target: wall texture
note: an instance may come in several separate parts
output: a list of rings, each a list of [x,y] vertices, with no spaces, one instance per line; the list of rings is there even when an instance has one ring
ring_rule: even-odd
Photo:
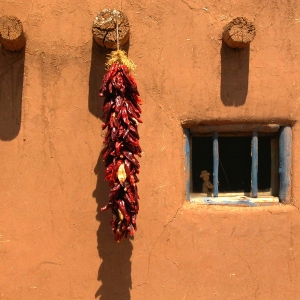
[[[225,1],[175,0],[59,1],[1,0],[0,15],[16,15],[23,23],[28,42],[25,51],[11,53],[0,49],[0,299],[134,299],[223,299],[300,299],[300,217],[299,213],[300,147],[299,119],[300,79],[299,53],[300,3],[296,0],[272,0],[268,1],[248,0]],[[190,204],[186,201],[184,165],[184,136],[182,126],[183,122],[223,123],[228,122],[245,122],[286,123],[293,124],[292,205],[256,208],[212,207]],[[93,42],[91,31],[94,17],[104,8],[119,8],[128,16],[131,27],[130,41],[126,47],[130,57],[138,66],[134,74],[143,100],[143,123],[139,129],[143,151],[139,188],[140,199],[140,211],[137,222],[138,228],[134,238],[115,243],[109,226],[110,212],[101,213],[99,209],[107,203],[108,188],[104,178],[104,168],[100,155],[104,134],[101,129],[101,100],[97,96],[104,72],[105,57],[110,52],[101,48]],[[258,33],[248,50],[233,51],[222,45],[221,36],[223,27],[236,16],[244,16],[254,21]]]

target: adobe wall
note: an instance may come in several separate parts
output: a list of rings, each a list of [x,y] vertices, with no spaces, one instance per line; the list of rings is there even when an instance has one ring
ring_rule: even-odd
[[[100,299],[126,300],[131,299],[300,299],[300,221],[298,208],[300,171],[299,99],[300,95],[299,60],[299,28],[300,8],[297,1],[278,1],[238,0],[234,2],[183,0],[148,1],[144,0],[96,1],[11,1],[1,2],[0,15],[15,15],[22,21],[27,39],[26,52],[12,53],[0,49],[0,290],[0,299]],[[218,123],[239,122],[287,123],[293,125],[292,205],[255,208],[215,207],[192,204],[186,202],[184,164],[184,136],[182,126],[184,122]],[[105,59],[108,52],[93,42],[91,31],[93,20],[99,11],[107,7],[120,9],[128,16],[131,27],[130,43],[127,47],[130,58],[138,65],[134,74],[143,102],[142,124],[139,129],[144,156],[140,159],[141,171],[139,178],[140,210],[137,221],[138,229],[133,239],[122,240],[118,245],[114,240],[109,224],[110,212],[100,213],[100,208],[107,203],[108,188],[104,178],[104,167],[100,155],[105,133],[101,129],[101,100],[97,94],[102,81]],[[222,28],[236,16],[244,16],[255,23],[257,34],[249,50],[229,51],[221,42]]]

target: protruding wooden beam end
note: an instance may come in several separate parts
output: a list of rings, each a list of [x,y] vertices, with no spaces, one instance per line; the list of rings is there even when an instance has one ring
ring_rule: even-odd
[[[224,42],[230,47],[232,48],[239,49],[247,47],[253,40],[256,34],[256,29],[253,23],[247,20],[246,18],[242,17],[237,17],[224,27],[223,33],[222,37]]]
[[[24,47],[26,43],[26,39],[25,35],[23,31],[23,26],[21,22],[17,17],[13,16],[5,16],[7,15],[0,17],[0,44],[6,49],[10,51],[16,51],[20,50]]]

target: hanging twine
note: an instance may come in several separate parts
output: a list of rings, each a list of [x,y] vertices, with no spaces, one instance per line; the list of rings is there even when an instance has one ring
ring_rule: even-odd
[[[106,63],[106,68],[108,69],[115,63],[127,66],[127,67],[130,72],[134,70],[136,66],[133,61],[128,58],[126,53],[124,50],[120,50],[119,32],[118,19],[120,18],[120,14],[118,10],[115,10],[111,11],[111,17],[114,21],[116,25],[116,29],[117,49],[116,51],[112,51],[108,56],[108,60]]]
[[[118,20],[120,16],[120,15],[119,11],[115,10],[113,10],[113,13],[112,11],[114,21],[116,24],[116,30],[117,46],[117,50],[119,50],[119,33],[118,24]]]

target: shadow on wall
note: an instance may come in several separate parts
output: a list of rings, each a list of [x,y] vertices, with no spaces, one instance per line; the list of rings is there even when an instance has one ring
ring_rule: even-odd
[[[103,98],[99,96],[99,89],[102,83],[103,77],[105,73],[105,66],[106,58],[110,51],[99,46],[93,39],[92,48],[92,53],[89,80],[89,87],[88,106],[90,113],[97,118],[101,118],[103,114],[102,112]]]
[[[250,45],[242,49],[233,49],[229,47],[222,41],[221,54],[221,88],[220,92],[222,101],[225,106],[240,106],[244,104],[246,100],[248,91],[249,60],[250,50]]]
[[[104,121],[102,118],[103,113],[102,108],[104,98],[98,96],[99,92],[99,88],[101,87],[102,83],[103,77],[106,71],[105,68],[105,64],[107,59],[107,55],[113,50],[103,48],[96,43],[93,38],[92,48],[92,52],[90,72],[89,79],[89,87],[88,106],[90,113],[96,117]],[[128,53],[129,45],[129,41],[121,48]]]
[[[14,139],[18,134],[20,130],[21,122],[22,102],[24,71],[25,52],[25,48],[19,51],[14,52],[6,50],[2,47],[0,47],[0,140],[7,141]]]
[[[96,199],[98,205],[96,218],[100,223],[97,233],[97,240],[99,257],[101,258],[102,262],[99,268],[98,275],[98,280],[102,283],[95,295],[95,298],[100,297],[101,300],[130,300],[130,289],[132,288],[131,271],[131,263],[130,259],[132,254],[133,247],[130,239],[122,239],[118,244],[114,239],[110,225],[111,215],[110,211],[101,212],[100,209],[107,204],[109,190],[107,184],[104,180],[104,171],[105,167],[101,154],[95,168],[95,172],[97,175],[97,185],[93,195]]]
[[[132,254],[133,247],[130,239],[123,239],[118,244],[114,239],[110,225],[111,215],[110,211],[101,212],[101,208],[107,204],[109,192],[109,188],[107,183],[104,179],[105,166],[100,153],[94,172],[97,176],[97,184],[93,194],[98,206],[96,219],[100,222],[97,234],[97,241],[99,257],[102,261],[98,273],[98,280],[101,281],[101,285],[95,294],[95,298],[103,300],[130,300],[130,289],[132,288],[131,271],[131,263],[130,259]],[[102,83],[103,77],[105,73],[105,64],[107,56],[111,50],[103,49],[93,40],[89,84],[89,92],[88,103],[89,111],[96,117],[102,119],[103,112],[102,111],[103,99],[98,96],[99,89]]]

